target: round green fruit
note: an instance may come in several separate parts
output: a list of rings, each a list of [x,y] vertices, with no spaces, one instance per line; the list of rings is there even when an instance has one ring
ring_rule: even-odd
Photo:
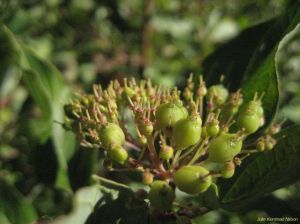
[[[212,162],[225,162],[233,159],[233,157],[237,155],[241,150],[242,146],[242,140],[240,140],[236,134],[224,133],[222,133],[222,134],[213,139],[210,143],[209,148],[209,160]]]
[[[188,111],[182,106],[177,105],[179,104],[169,103],[166,103],[159,105],[156,111],[155,118],[156,118],[156,122],[159,128],[161,129],[165,129],[168,127],[173,127],[174,124],[180,120],[184,119],[188,117]]]
[[[260,118],[262,118],[264,114],[264,111],[262,106],[261,105],[261,101],[259,100],[253,100],[249,102],[244,105],[241,110],[240,114],[255,114]]]
[[[163,212],[169,210],[170,210],[171,207],[173,202],[175,199],[175,194],[173,190],[169,184],[167,182],[159,180],[155,180],[151,185],[149,196],[150,203],[153,208],[161,212]]]
[[[208,90],[207,95],[206,95],[208,100],[212,99],[214,103],[216,103],[217,106],[219,106],[223,105],[226,101],[229,95],[228,90],[222,85],[212,85]]]
[[[147,170],[147,171],[144,172],[142,176],[142,180],[143,184],[147,185],[151,185],[149,184],[153,183],[154,175]]]
[[[208,175],[209,171],[203,167],[199,166],[187,165],[189,166],[184,166],[175,172],[174,176],[174,180],[175,184],[180,190],[189,194],[196,194],[201,193],[206,191],[211,184],[212,183],[212,179],[210,175]]]
[[[136,93],[135,90],[129,87],[125,87],[124,90],[124,92],[125,96],[129,97],[133,97]]]
[[[190,146],[195,144],[200,140],[201,134],[201,129],[202,121],[200,117],[198,116],[192,116],[188,118],[183,120],[178,121],[174,126],[173,132],[172,133],[174,142],[177,148],[180,150],[184,149]]]
[[[122,145],[125,141],[125,136],[123,130],[117,125],[113,123],[108,123],[100,128],[99,134],[101,143],[102,143],[103,149],[104,147],[107,151],[115,146],[119,146]]]
[[[260,118],[256,113],[252,113],[248,112],[249,113],[243,113],[239,114],[238,118],[237,119],[237,126],[242,129],[243,128],[244,128],[246,133],[249,134],[253,133],[258,130],[258,129],[260,126]]]
[[[233,169],[231,170],[222,170],[221,174],[223,178],[228,179],[232,177],[233,177],[234,173],[235,170]]]
[[[230,178],[234,175],[235,169],[235,164],[231,161],[227,162],[226,162],[221,172],[222,177],[226,179]]]
[[[249,102],[248,103],[245,108],[245,110],[250,112],[255,113],[260,119],[263,115],[264,111],[261,105],[261,101],[259,100],[253,100]]]
[[[173,157],[174,151],[172,147],[170,146],[165,145],[163,146],[162,147],[159,153],[159,157],[164,160],[169,160]]]
[[[140,133],[145,136],[151,136],[152,132],[153,134],[153,129],[154,129],[153,125],[150,123],[147,124],[143,122],[144,123],[139,123],[138,125]]]
[[[214,123],[208,123],[206,127],[206,132],[208,136],[213,137],[217,135],[219,133],[220,129],[219,125]]]
[[[113,161],[114,159],[114,161],[122,164],[127,160],[128,156],[128,154],[126,150],[121,146],[117,146],[112,149],[108,150],[108,154]]]

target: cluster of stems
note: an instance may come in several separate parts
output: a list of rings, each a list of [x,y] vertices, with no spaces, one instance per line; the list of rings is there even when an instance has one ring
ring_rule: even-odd
[[[262,102],[263,93],[255,94],[250,102],[243,102],[242,89],[230,94],[222,83],[207,87],[201,76],[194,78],[192,74],[187,81],[187,86],[182,92],[176,88],[165,88],[159,85],[155,85],[149,80],[124,79],[111,81],[105,90],[101,85],[94,85],[92,94],[78,94],[69,104],[65,105],[65,112],[66,116],[65,127],[74,132],[83,147],[104,150],[104,168],[110,171],[134,171],[142,173],[142,182],[150,185],[156,180],[162,180],[168,183],[174,183],[181,190],[191,194],[205,191],[210,184],[200,190],[193,190],[196,186],[190,189],[181,183],[180,174],[187,168],[186,175],[196,166],[200,182],[210,177],[213,183],[218,177],[227,178],[232,177],[236,166],[240,166],[243,160],[251,154],[273,149],[276,141],[272,136],[278,132],[281,124],[273,124],[255,140],[249,142],[247,137],[261,128],[264,124],[264,114]],[[200,166],[206,171],[199,170]]]

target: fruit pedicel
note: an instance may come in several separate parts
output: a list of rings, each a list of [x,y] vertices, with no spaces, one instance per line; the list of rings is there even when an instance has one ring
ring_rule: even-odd
[[[164,88],[158,85],[154,85],[150,80],[142,80],[138,82],[134,79],[115,80],[110,82],[107,88],[103,89],[101,85],[93,85],[93,94],[78,94],[70,104],[65,105],[66,120],[64,126],[75,133],[79,142],[85,147],[103,150],[104,168],[109,171],[118,170],[136,171],[141,173],[141,182],[150,187],[147,198],[153,211],[164,213],[170,211],[176,204],[176,189],[190,195],[204,194],[212,185],[217,186],[218,178],[233,178],[236,167],[242,165],[242,161],[252,153],[272,150],[277,141],[271,136],[279,131],[281,125],[273,124],[263,132],[259,131],[260,137],[247,137],[258,131],[264,124],[264,111],[262,103],[263,93],[256,93],[251,101],[243,102],[242,90],[230,93],[222,83],[207,87],[201,76],[196,84],[191,74],[186,87],[182,92],[176,88]]]

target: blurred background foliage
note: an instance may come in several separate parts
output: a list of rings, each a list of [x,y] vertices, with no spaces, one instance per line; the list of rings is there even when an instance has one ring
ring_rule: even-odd
[[[40,67],[28,72],[28,68],[13,57],[4,35],[0,33],[0,177],[0,223],[24,223],[34,220],[52,220],[56,217],[71,211],[73,195],[77,190],[92,183],[89,175],[99,171],[100,164],[96,163],[97,152],[83,150],[75,143],[74,136],[65,133],[58,123],[62,121],[61,109],[71,91],[90,90],[92,82],[105,84],[112,79],[128,76],[148,78],[165,86],[180,85],[185,82],[187,75],[191,72],[200,74],[202,61],[218,47],[234,37],[247,28],[279,15],[290,2],[283,0],[199,0],[118,0],[0,0],[0,18],[2,23],[13,33],[16,43],[20,45],[28,63]],[[281,103],[283,109],[278,112],[278,119],[287,118],[289,122],[300,122],[300,36],[294,35],[288,45],[278,58],[283,64],[280,72],[285,75],[280,77]],[[241,214],[231,213],[217,210],[195,220],[194,223],[251,223],[261,214],[273,215],[280,210],[291,215],[300,214],[296,204],[300,199],[299,184],[276,191],[254,207],[252,211]],[[63,74],[63,80],[54,76],[51,79],[53,93],[58,92],[57,96],[46,93],[38,97],[50,80],[39,80],[41,89],[30,86],[30,78],[37,82],[35,74],[47,71],[56,73],[56,69],[45,61],[51,62]],[[279,204],[278,209],[269,206],[270,202]],[[49,119],[45,120],[49,109]],[[11,220],[12,214],[18,214]],[[25,69],[27,76],[23,74]]]

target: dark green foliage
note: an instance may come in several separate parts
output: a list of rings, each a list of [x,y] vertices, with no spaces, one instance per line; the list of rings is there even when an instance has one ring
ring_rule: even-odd
[[[91,83],[98,82],[106,85],[112,78],[122,78],[129,73],[136,77],[148,77],[161,84],[168,86],[180,83],[189,72],[201,70],[208,85],[219,83],[220,75],[224,75],[224,86],[232,91],[241,88],[246,103],[251,100],[255,92],[265,92],[262,102],[266,120],[262,133],[276,116],[279,103],[279,90],[283,93],[283,106],[293,97],[292,116],[287,117],[295,122],[298,118],[299,87],[295,88],[292,84],[298,83],[291,78],[297,73],[289,67],[288,59],[292,43],[299,38],[300,4],[298,0],[281,3],[274,1],[233,1],[232,5],[223,1],[193,1],[155,0],[155,6],[150,17],[154,32],[150,45],[144,45],[143,28],[147,27],[143,10],[147,1],[124,0],[120,1],[62,1],[58,0],[36,1],[5,0],[0,3],[0,222],[15,224],[31,223],[44,220],[54,224],[99,223],[127,223],[138,224],[175,223],[175,216],[171,214],[150,214],[148,201],[136,197],[134,190],[146,187],[131,182],[128,174],[108,175],[123,181],[124,185],[96,183],[90,176],[96,173],[105,176],[107,172],[99,169],[98,151],[87,151],[78,145],[73,134],[64,130],[61,124],[64,120],[63,106],[69,99],[75,89],[91,89]],[[297,189],[291,192],[293,198],[281,199],[271,192],[299,182],[300,146],[300,125],[294,125],[277,134],[278,143],[273,150],[254,155],[244,160],[241,168],[237,167],[233,178],[220,180],[217,187],[213,185],[205,193],[192,198],[183,196],[185,205],[190,203],[198,209],[189,215],[183,208],[177,208],[181,215],[194,217],[219,208],[229,211],[244,212],[238,219],[246,224],[252,210],[264,211],[270,217],[289,215],[299,217],[299,200]],[[226,38],[215,35],[225,23],[227,29],[235,27],[232,33]],[[229,222],[237,213],[228,214],[218,210],[222,223]],[[280,119],[287,115],[279,110]]]

